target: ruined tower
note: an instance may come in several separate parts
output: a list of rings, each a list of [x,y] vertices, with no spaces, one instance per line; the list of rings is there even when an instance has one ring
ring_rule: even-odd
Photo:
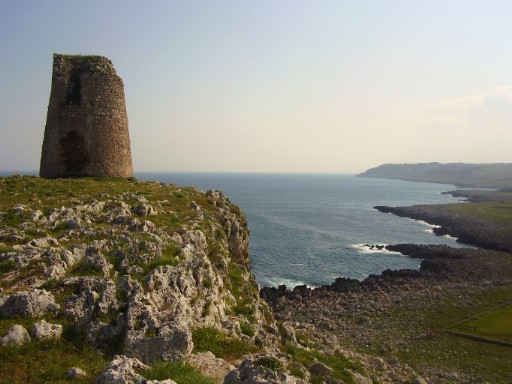
[[[116,72],[110,60],[100,56],[77,56],[54,54],[52,84],[43,144],[39,176],[48,178],[86,176],[107,177],[133,177],[131,153],[123,82]]]

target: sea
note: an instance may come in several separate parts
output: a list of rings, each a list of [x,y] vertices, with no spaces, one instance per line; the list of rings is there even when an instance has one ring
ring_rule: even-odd
[[[248,219],[250,234],[250,257],[252,270],[260,286],[277,286],[283,284],[290,287],[304,284],[313,288],[331,283],[338,277],[351,278],[361,280],[372,274],[378,274],[387,269],[418,269],[421,261],[410,257],[371,246],[404,243],[429,244],[444,244],[456,247],[465,246],[456,242],[455,238],[435,236],[430,225],[424,222],[379,212],[372,207],[377,205],[400,206],[419,204],[440,204],[458,202],[456,198],[442,193],[456,188],[452,185],[357,177],[347,174],[300,174],[208,173],[145,173],[135,173],[138,179],[166,182],[182,186],[192,186],[204,191],[214,189],[223,191],[232,202],[242,208]]]

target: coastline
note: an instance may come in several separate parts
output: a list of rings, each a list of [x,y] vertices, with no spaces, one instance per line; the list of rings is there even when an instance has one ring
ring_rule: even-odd
[[[472,245],[478,248],[456,248],[440,245],[399,244],[385,246],[387,250],[423,260],[419,269],[386,270],[378,275],[371,275],[362,281],[340,277],[331,284],[312,289],[305,286],[269,288],[262,288],[260,294],[271,307],[277,320],[285,324],[293,323],[296,334],[306,334],[318,344],[324,344],[333,349],[340,347],[377,356],[383,360],[383,364],[408,364],[425,378],[427,383],[463,383],[491,381],[504,383],[512,378],[505,367],[512,362],[512,348],[506,346],[508,341],[491,346],[480,336],[463,337],[453,324],[464,320],[464,314],[475,315],[491,306],[510,299],[512,292],[512,243],[509,226],[495,221],[450,210],[444,205],[418,205],[406,207],[375,206],[378,211],[425,222],[436,226],[433,230],[437,236],[449,235],[457,238],[458,242]],[[470,202],[453,204],[475,204],[471,202],[501,202],[503,196],[496,191],[456,191],[458,196],[467,198]],[[449,361],[446,356],[462,354],[465,347],[487,357],[462,357]],[[491,360],[500,358],[505,363],[497,368]],[[481,367],[493,366],[493,370],[483,373]]]

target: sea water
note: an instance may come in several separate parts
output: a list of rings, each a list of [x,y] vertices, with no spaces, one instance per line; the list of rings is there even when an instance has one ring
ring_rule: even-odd
[[[427,243],[460,246],[453,238],[439,237],[432,233],[432,227],[426,223],[379,212],[372,207],[377,205],[400,206],[419,204],[435,204],[457,202],[455,198],[442,192],[454,189],[454,185],[449,185],[356,177],[352,175],[334,174],[248,174],[180,173],[137,173],[137,177],[144,180],[157,180],[182,186],[193,186],[202,190],[215,189],[223,191],[232,202],[240,206],[247,215],[251,236],[249,253],[253,272],[261,286],[274,286],[285,284],[289,287],[304,284],[312,287],[332,283],[337,276],[362,280],[371,274],[379,274],[386,269],[419,268],[420,260],[383,250],[371,249],[366,245],[379,245],[405,243]]]

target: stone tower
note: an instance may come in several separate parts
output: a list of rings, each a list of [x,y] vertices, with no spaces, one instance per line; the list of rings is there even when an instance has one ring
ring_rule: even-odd
[[[78,56],[54,54],[52,84],[43,144],[40,168],[40,176],[46,178],[91,176],[100,177],[132,177],[133,173],[129,135],[123,83],[109,59],[99,56]]]

